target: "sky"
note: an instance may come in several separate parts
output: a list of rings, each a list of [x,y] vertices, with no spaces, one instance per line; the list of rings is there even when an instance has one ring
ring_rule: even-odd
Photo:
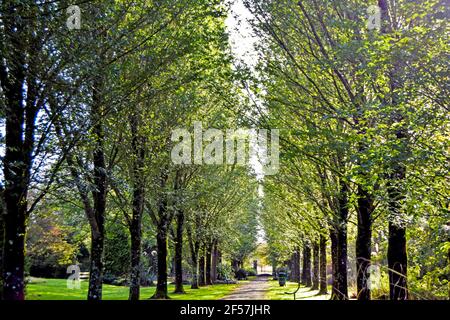
[[[232,52],[235,58],[236,62],[242,62],[253,71],[258,61],[258,55],[254,48],[259,39],[252,33],[252,28],[248,20],[252,18],[252,14],[248,10],[243,3],[243,0],[232,0],[231,11],[226,20],[226,24],[229,35],[229,39]],[[257,175],[258,180],[263,180],[262,166],[256,157],[251,157],[250,163]],[[258,243],[265,243],[265,232],[260,224],[257,239]],[[258,195],[261,200],[264,196],[264,191],[262,185],[259,185],[258,190]]]

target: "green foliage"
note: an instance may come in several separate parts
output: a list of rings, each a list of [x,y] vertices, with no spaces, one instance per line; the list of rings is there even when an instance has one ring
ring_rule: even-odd
[[[69,242],[69,233],[66,227],[56,224],[58,213],[53,213],[43,217],[35,217],[27,233],[27,263],[29,273],[33,276],[41,276],[66,277],[66,267],[75,263],[77,247]]]
[[[252,268],[246,268],[245,271],[248,277],[252,276],[256,276],[257,274],[256,270]]]
[[[118,221],[112,221],[107,226],[106,230],[107,230],[105,242],[104,265],[104,271],[106,279],[105,282],[110,283],[115,282],[116,278],[118,277],[127,275],[130,267],[130,247],[129,234],[125,226]]]
[[[234,276],[234,271],[230,265],[228,264],[220,264],[217,266],[217,270],[218,280],[228,280],[233,278]]]

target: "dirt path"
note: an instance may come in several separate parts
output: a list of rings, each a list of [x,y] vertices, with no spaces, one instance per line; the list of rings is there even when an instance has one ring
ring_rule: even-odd
[[[257,277],[256,279],[244,284],[240,286],[231,294],[221,300],[261,300],[265,299],[265,295],[269,288],[268,277]]]

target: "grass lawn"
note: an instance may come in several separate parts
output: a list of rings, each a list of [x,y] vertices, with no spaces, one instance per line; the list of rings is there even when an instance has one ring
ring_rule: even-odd
[[[81,289],[71,289],[67,288],[67,284],[65,279],[55,279],[31,278],[26,287],[26,300],[85,300],[87,296],[88,281],[81,281]],[[186,294],[171,294],[174,289],[174,285],[169,285],[168,290],[170,298],[177,300],[215,300],[220,299],[231,293],[235,289],[240,285],[238,284],[219,284],[221,285],[206,286],[196,290],[190,289],[190,286],[185,286]],[[124,286],[116,286],[103,284],[103,300],[128,300],[129,288]],[[149,299],[155,291],[155,287],[141,287],[141,300]]]
[[[286,282],[286,286],[280,287],[277,280],[269,280],[270,287],[266,294],[265,298],[271,300],[293,300],[294,298],[293,294],[285,294],[285,292],[293,292],[297,289],[298,285],[296,282]],[[330,295],[317,295],[318,290],[312,290],[308,287],[304,287],[302,286],[299,290],[296,295],[296,300],[328,300],[330,297]]]

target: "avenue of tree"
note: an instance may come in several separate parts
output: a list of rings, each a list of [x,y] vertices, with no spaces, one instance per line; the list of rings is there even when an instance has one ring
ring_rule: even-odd
[[[250,25],[258,40],[255,50],[259,55],[254,70],[237,62],[230,47],[225,21],[229,13],[229,0],[163,0],[37,1],[0,0],[0,240],[0,297],[6,300],[26,299],[26,276],[51,266],[61,269],[84,260],[89,276],[88,300],[102,300],[102,285],[111,276],[125,275],[131,301],[140,299],[140,286],[146,283],[142,272],[154,261],[157,269],[155,299],[167,299],[169,273],[174,275],[175,293],[183,294],[187,276],[192,288],[215,284],[231,265],[235,271],[247,266],[262,233],[267,244],[267,254],[274,270],[287,267],[291,279],[326,294],[331,281],[331,299],[345,300],[353,297],[364,301],[381,297],[393,300],[450,298],[449,71],[449,7],[445,0],[379,0],[372,3],[380,9],[380,28],[368,28],[368,2],[360,0],[329,1],[241,0],[252,15]],[[190,128],[199,120],[206,129],[264,128],[280,130],[280,172],[260,178],[252,165],[175,165],[171,159],[173,129]],[[76,4],[81,8],[81,29],[67,29],[67,7]]]

